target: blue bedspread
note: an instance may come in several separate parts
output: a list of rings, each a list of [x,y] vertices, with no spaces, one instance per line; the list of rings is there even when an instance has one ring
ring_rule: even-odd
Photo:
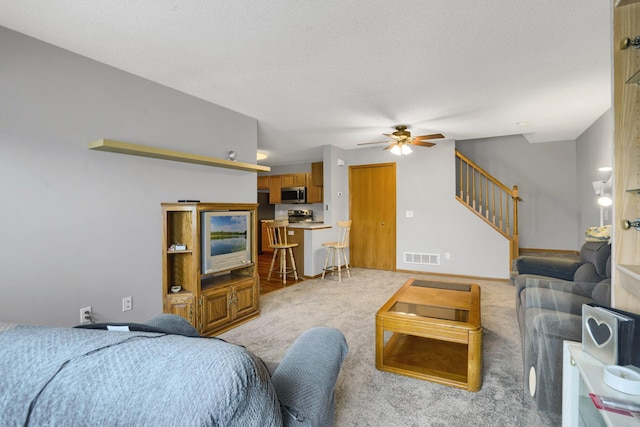
[[[85,426],[271,426],[282,425],[280,406],[266,370],[260,361],[243,348],[220,340],[154,333],[124,332],[0,324],[0,426],[42,425]]]

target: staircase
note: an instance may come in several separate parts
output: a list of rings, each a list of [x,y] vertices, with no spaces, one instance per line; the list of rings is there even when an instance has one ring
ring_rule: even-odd
[[[510,189],[485,171],[472,161],[456,150],[456,167],[457,171],[456,184],[456,199],[510,241],[510,266],[519,254],[518,216],[518,203],[520,199],[517,184]]]

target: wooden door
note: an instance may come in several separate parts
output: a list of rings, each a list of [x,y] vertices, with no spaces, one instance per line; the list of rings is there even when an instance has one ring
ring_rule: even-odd
[[[352,222],[350,246],[350,262],[353,267],[358,267],[385,270],[395,270],[396,266],[396,163],[391,163],[355,166],[349,166],[350,204],[350,214]]]

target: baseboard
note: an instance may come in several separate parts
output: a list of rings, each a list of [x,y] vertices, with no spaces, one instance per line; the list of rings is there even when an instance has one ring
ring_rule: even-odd
[[[500,282],[510,283],[510,278],[496,278],[479,276],[475,276],[452,274],[440,273],[419,271],[399,269],[395,269],[394,271],[402,273],[415,274],[429,276],[441,276],[455,278],[462,278],[467,279],[499,281]]]
[[[537,253],[553,253],[558,254],[575,255],[579,255],[579,251],[573,250],[550,249],[529,248],[519,248],[520,253],[521,252],[523,251]]]

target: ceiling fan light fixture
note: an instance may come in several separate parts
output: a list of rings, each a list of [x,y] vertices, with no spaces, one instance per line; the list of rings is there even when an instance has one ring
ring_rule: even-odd
[[[398,144],[393,146],[390,150],[392,154],[400,156],[401,155],[406,155],[411,153],[412,151],[410,147],[406,144]]]

